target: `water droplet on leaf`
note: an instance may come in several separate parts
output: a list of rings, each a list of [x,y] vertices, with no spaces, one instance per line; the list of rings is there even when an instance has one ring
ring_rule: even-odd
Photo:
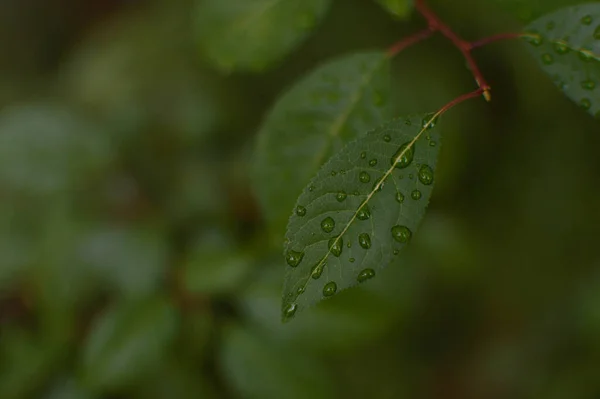
[[[293,303],[288,305],[287,306],[284,310],[284,315],[286,318],[290,318],[293,317],[296,312],[297,308],[297,304]]]
[[[405,197],[401,192],[397,192],[396,195],[396,201],[400,203],[403,203],[405,198]]]
[[[363,248],[365,249],[369,249],[371,246],[371,241],[370,236],[366,233],[361,233],[358,238],[359,245]]]
[[[326,284],[325,285],[323,289],[323,294],[326,298],[335,294],[337,290],[337,285],[335,282],[331,281]]]
[[[324,264],[318,263],[320,264],[315,265],[312,270],[311,273],[311,277],[316,280],[320,278],[324,269]]]
[[[304,293],[305,291],[305,287],[299,287],[297,290],[297,294],[299,295]]]
[[[315,187],[311,185],[310,187],[309,185],[309,192],[310,192],[314,191]]]
[[[341,255],[343,247],[343,240],[341,237],[337,237],[329,240],[328,244],[330,252],[336,257],[338,257]]]
[[[400,147],[392,157],[391,160],[391,165],[394,165],[396,168],[401,169],[408,167],[411,163],[413,161],[415,149],[415,144],[409,147],[410,143],[403,143]]]
[[[433,119],[435,116],[435,114],[434,113],[430,113],[423,118],[422,123],[422,128],[432,129],[436,125],[437,121],[437,118]]]
[[[361,206],[357,213],[357,218],[360,220],[367,220],[370,218],[371,214],[369,209],[367,205],[365,204]]]
[[[414,200],[418,200],[420,199],[422,195],[421,191],[417,190],[413,190],[411,193],[411,198]]]
[[[422,165],[420,169],[418,174],[419,180],[422,184],[426,185],[430,185],[433,183],[434,177],[434,173],[431,167],[427,165]]]
[[[363,151],[360,156],[361,159],[365,159],[366,157],[366,152]]]
[[[378,159],[373,159],[369,161],[369,165],[373,167],[376,166],[378,161],[376,160]]]
[[[323,219],[321,223],[321,227],[324,232],[329,233],[333,231],[335,227],[335,222],[332,217],[328,217],[324,219]]]
[[[584,110],[589,110],[591,107],[591,102],[589,99],[585,98],[581,100],[579,104],[581,108],[586,109]]]
[[[360,182],[365,183],[366,183],[370,182],[371,178],[369,174],[368,173],[363,171],[359,174],[359,178]]]
[[[355,258],[351,257],[350,259],[349,257],[349,262],[352,263],[356,262],[355,261]]]
[[[336,200],[339,202],[343,202],[347,197],[347,194],[343,191],[339,191],[336,196]]]
[[[364,282],[374,277],[375,275],[375,271],[372,269],[370,268],[362,270],[358,275],[357,280],[360,283]]]
[[[596,83],[592,80],[586,80],[581,83],[582,88],[586,90],[594,90],[596,86]]]
[[[302,217],[306,215],[306,208],[300,205],[298,205],[296,209],[296,212],[297,216]]]
[[[554,47],[555,52],[561,55],[567,54],[570,50],[569,46],[566,43],[562,42],[556,42],[553,47]]]
[[[401,243],[406,243],[410,240],[412,236],[412,232],[411,231],[408,227],[399,225],[395,225],[397,226],[392,227],[391,231],[393,239]]]
[[[586,15],[581,19],[581,23],[584,25],[591,25],[593,21],[593,17],[590,15]]]
[[[388,135],[384,135],[383,139],[385,142],[389,142],[391,141],[391,137]]]
[[[532,45],[536,47],[541,46],[539,45],[543,44],[543,40],[541,36],[526,36],[524,39]]]
[[[542,61],[545,65],[549,65],[553,64],[554,60],[554,58],[551,54],[547,53],[546,53],[542,55]]]
[[[287,253],[286,257],[286,261],[289,266],[293,267],[297,267],[301,262],[303,258],[304,254],[303,252],[299,252],[291,250],[290,249]]]

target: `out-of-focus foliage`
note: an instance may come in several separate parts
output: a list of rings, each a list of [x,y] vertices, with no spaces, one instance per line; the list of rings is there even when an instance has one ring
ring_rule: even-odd
[[[423,18],[394,19],[374,1],[336,0],[299,36],[281,35],[282,48],[266,43],[262,49],[275,56],[267,72],[224,75],[202,42],[226,39],[200,25],[201,0],[100,1],[0,1],[0,325],[0,399],[53,398],[280,398],[285,397],[374,398],[509,397],[588,398],[600,395],[597,373],[600,356],[600,260],[596,242],[600,232],[600,190],[595,183],[600,175],[598,122],[558,92],[520,41],[493,44],[474,54],[494,90],[491,104],[476,99],[453,110],[443,119],[443,145],[436,171],[436,189],[421,228],[403,254],[373,279],[297,315],[293,323],[279,322],[284,262],[281,236],[274,239],[250,177],[258,130],[281,95],[317,67],[352,52],[382,51],[405,35],[423,28]],[[428,112],[474,87],[458,51],[436,37],[391,59],[393,115]],[[468,39],[522,28],[517,14],[499,12],[498,2],[430,0],[430,5]],[[520,1],[537,16],[577,1]],[[281,186],[281,208],[292,210],[296,199]],[[247,44],[244,52],[227,50],[232,56],[265,55]],[[256,33],[272,31],[267,16],[255,25]],[[301,189],[309,182],[293,182]]]

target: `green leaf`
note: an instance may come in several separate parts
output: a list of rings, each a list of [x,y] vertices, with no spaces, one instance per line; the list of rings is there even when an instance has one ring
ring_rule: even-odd
[[[533,22],[526,28],[526,32],[532,36],[525,37],[531,44],[532,52],[539,62],[543,70],[553,78],[554,82],[564,93],[568,97],[592,115],[600,119],[600,3],[566,8],[545,16]]]
[[[404,19],[408,16],[413,7],[413,3],[412,0],[376,0],[383,8],[395,17],[400,19]]]
[[[382,51],[350,55],[331,61],[311,73],[297,83],[279,99],[268,116],[259,134],[254,165],[254,182],[262,208],[270,228],[280,236],[283,232],[290,214],[290,209],[305,185],[331,155],[338,151],[347,143],[357,138],[370,128],[392,117],[389,104],[389,60]]]
[[[283,319],[293,316],[296,312],[344,289],[370,279],[389,263],[410,240],[424,215],[432,190],[439,147],[439,137],[432,115],[419,115],[395,120],[366,134],[361,138],[349,144],[326,164],[300,195],[286,233],[285,255],[287,266],[283,296]]]
[[[196,23],[198,27],[199,42],[206,56],[221,69],[227,71],[234,70],[259,71],[280,60],[304,39],[324,16],[330,5],[331,0],[203,0],[196,13]]]
[[[239,397],[251,399],[275,399],[332,398],[331,378],[323,368],[318,360],[309,356],[304,352],[289,346],[283,346],[262,337],[254,332],[234,325],[224,333],[220,357],[222,370],[229,383],[239,393]]]
[[[95,325],[83,348],[82,369],[84,386],[97,392],[104,392],[124,387],[150,374],[159,367],[169,345],[175,337],[177,319],[175,309],[166,300],[156,298],[143,301],[134,305],[122,304],[111,309],[100,318]]]
[[[551,12],[559,8],[573,5],[580,1],[574,0],[492,0],[496,3],[519,18],[522,21],[528,22],[541,16],[546,13]]]

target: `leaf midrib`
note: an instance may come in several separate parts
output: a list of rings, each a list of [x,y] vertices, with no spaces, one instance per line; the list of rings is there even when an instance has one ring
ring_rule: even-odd
[[[386,181],[387,179],[392,173],[399,159],[400,159],[404,156],[406,152],[410,150],[420,138],[425,131],[429,129],[433,122],[445,111],[442,109],[433,115],[406,147],[395,159],[395,160],[386,171],[380,180],[382,182]],[[336,236],[333,245],[336,245],[356,220],[360,209],[365,205],[368,205],[372,197],[378,192],[377,187],[373,187],[362,203],[358,207],[351,218],[346,224],[340,234]],[[326,253],[314,267],[318,268],[322,266],[325,267],[325,263],[331,253],[330,247],[328,247]],[[305,288],[311,280],[311,277],[313,268],[311,268],[305,282],[301,287]],[[296,293],[294,297],[294,301],[298,298],[299,294]]]

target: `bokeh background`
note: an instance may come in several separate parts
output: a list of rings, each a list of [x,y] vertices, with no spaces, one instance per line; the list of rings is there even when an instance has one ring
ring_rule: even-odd
[[[280,62],[259,73],[226,73],[208,63],[198,45],[197,0],[2,0],[0,8],[0,399],[177,398],[600,398],[600,162],[600,124],[558,92],[520,42],[502,42],[477,50],[476,56],[493,89],[493,101],[473,100],[449,112],[442,123],[444,142],[433,199],[423,225],[405,254],[371,283],[344,292],[282,325],[280,321],[280,298],[284,268],[280,239],[266,232],[249,175],[256,130],[278,95],[311,69],[334,56],[358,50],[384,48],[424,25],[418,14],[397,21],[372,0],[337,0],[312,35]],[[394,107],[398,115],[431,111],[475,86],[459,52],[439,35],[398,55],[393,62]],[[502,1],[520,6],[515,14],[491,0],[431,1],[431,6],[464,36],[473,39],[503,31],[517,31],[532,14],[523,10],[528,1]],[[558,2],[531,2],[554,7]]]

